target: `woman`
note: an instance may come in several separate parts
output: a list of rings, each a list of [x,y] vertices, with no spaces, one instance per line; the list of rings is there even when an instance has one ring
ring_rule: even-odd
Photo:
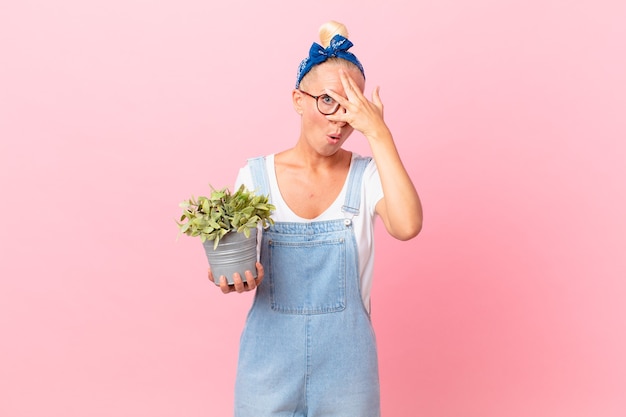
[[[331,21],[320,28],[321,45],[313,44],[307,57],[301,62],[292,96],[294,108],[301,118],[301,131],[295,146],[279,153],[249,160],[236,181],[269,196],[277,210],[272,214],[276,224],[263,232],[256,278],[247,270],[245,280],[236,273],[230,287],[223,276],[218,280],[223,293],[257,290],[242,336],[235,392],[235,416],[240,417],[287,416],[321,416],[372,417],[380,415],[379,385],[375,338],[369,316],[374,253],[373,241],[375,216],[380,216],[388,233],[400,240],[412,239],[422,227],[422,208],[417,192],[402,163],[391,134],[383,119],[383,107],[377,87],[370,102],[364,95],[365,77],[362,65],[348,49],[352,46],[344,25]],[[373,158],[363,158],[342,147],[355,128],[369,141]]]

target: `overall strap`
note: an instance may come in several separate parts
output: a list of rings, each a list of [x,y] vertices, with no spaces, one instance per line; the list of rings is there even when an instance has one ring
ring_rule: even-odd
[[[361,188],[363,174],[365,169],[371,160],[371,157],[357,157],[352,160],[353,166],[350,170],[347,189],[346,198],[342,207],[342,210],[348,219],[350,219],[359,214],[359,210],[361,197]]]
[[[252,179],[255,189],[255,194],[260,195],[266,195],[269,197],[269,201],[271,202],[270,189],[268,176],[266,166],[266,160],[264,156],[260,156],[262,157],[257,157],[248,159],[248,164],[250,168]]]

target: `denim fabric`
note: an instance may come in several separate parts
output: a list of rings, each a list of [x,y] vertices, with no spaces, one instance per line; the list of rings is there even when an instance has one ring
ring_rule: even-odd
[[[264,282],[257,288],[253,305],[249,313],[241,339],[235,394],[235,417],[378,417],[380,413],[378,366],[375,336],[360,294],[357,249],[350,218],[358,214],[362,173],[367,159],[355,159],[348,180],[348,191],[344,207],[345,218],[335,220],[303,223],[278,222],[263,233],[260,261],[266,266]],[[251,165],[256,184],[262,185],[265,165]]]

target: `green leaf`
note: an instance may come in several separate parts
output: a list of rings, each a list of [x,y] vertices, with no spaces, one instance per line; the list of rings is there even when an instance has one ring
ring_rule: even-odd
[[[232,230],[236,230],[249,237],[253,229],[259,226],[266,227],[274,223],[271,214],[275,207],[269,203],[269,195],[257,195],[242,185],[233,193],[226,187],[218,190],[211,185],[210,197],[200,196],[196,198],[192,195],[190,199],[184,201],[179,204],[183,211],[180,218],[180,222],[176,222],[179,229],[179,235],[183,233],[192,236],[199,236],[203,242],[207,240],[214,240],[214,248],[218,245],[221,238]]]

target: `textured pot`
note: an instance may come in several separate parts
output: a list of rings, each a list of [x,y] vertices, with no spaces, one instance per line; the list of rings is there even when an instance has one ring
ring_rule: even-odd
[[[233,284],[233,274],[238,271],[245,283],[245,271],[250,270],[256,279],[257,274],[256,272],[257,250],[257,239],[258,229],[253,229],[248,239],[243,233],[231,232],[220,239],[217,248],[214,249],[214,241],[205,241],[203,244],[211,270],[217,285],[219,285],[219,277],[223,275],[226,277],[229,284]]]

